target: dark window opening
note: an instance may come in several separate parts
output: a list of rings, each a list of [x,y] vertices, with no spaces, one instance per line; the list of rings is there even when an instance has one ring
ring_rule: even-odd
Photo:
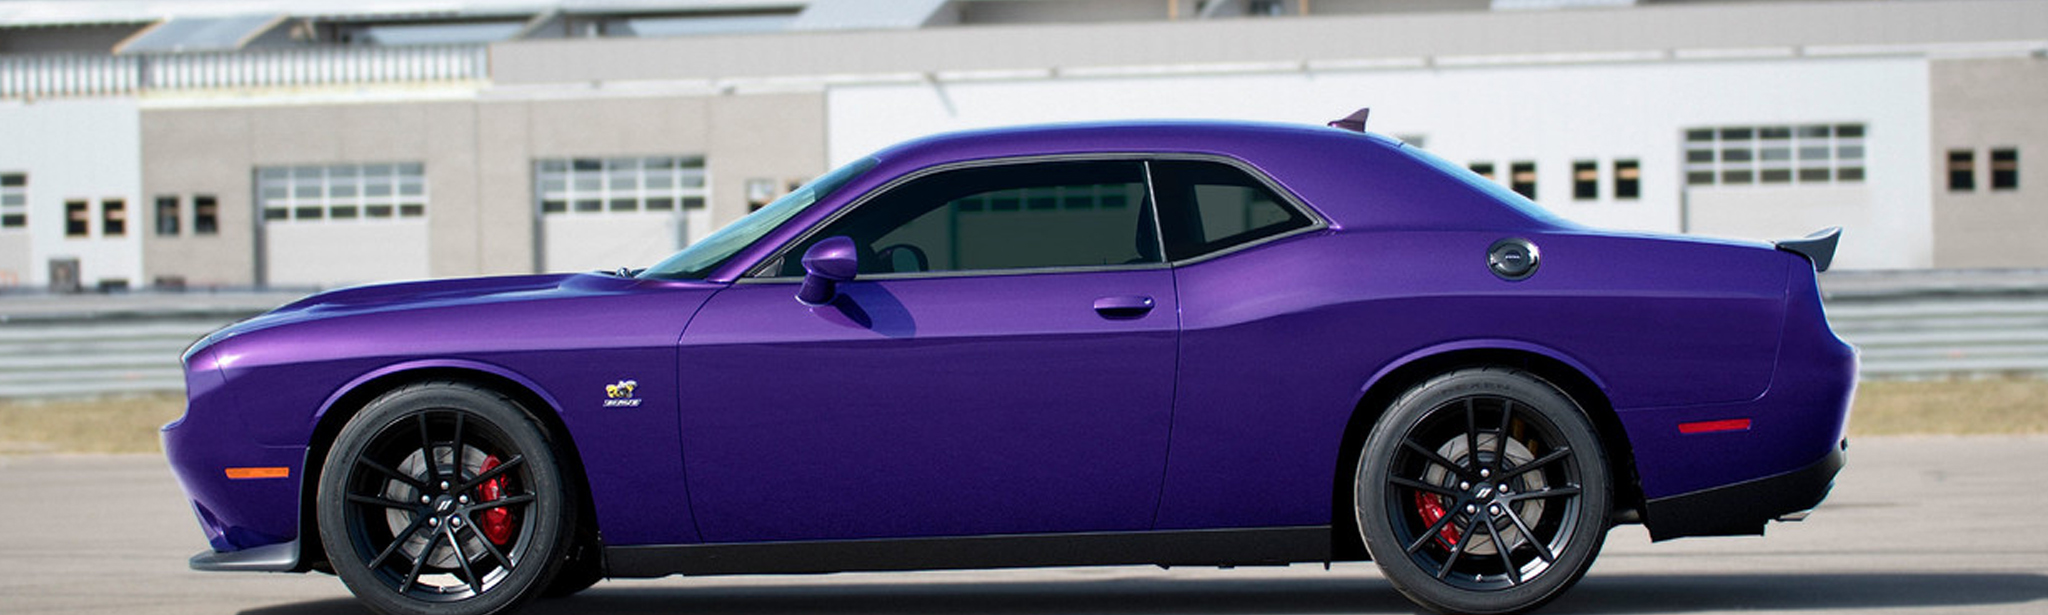
[[[85,237],[89,235],[90,215],[88,202],[80,200],[65,201],[66,216],[65,221],[65,233],[67,237]]]
[[[1490,162],[1476,162],[1470,164],[1469,167],[1473,172],[1489,180],[1495,180],[1495,165]]]
[[[127,217],[127,211],[125,207],[125,201],[120,199],[108,199],[102,201],[102,237],[116,237],[125,236]]]
[[[1614,165],[1615,184],[1614,189],[1614,197],[1618,200],[1634,200],[1640,198],[1640,165],[1638,160],[1615,160]]]
[[[1599,174],[1597,161],[1582,160],[1573,162],[1573,196],[1575,200],[1595,200],[1599,198]]]
[[[193,200],[193,217],[192,232],[196,235],[217,235],[219,230],[218,205],[215,197],[211,195],[194,195]]]
[[[1975,190],[1974,157],[1974,150],[1949,150],[1948,155],[1948,189],[1952,192],[1969,192]]]
[[[1991,173],[1991,189],[1996,190],[2016,190],[2019,184],[2018,175],[2018,149],[1994,149],[1990,151]]]
[[[1164,233],[1168,259],[1176,261],[1224,250],[1313,225],[1313,220],[1293,207],[1259,180],[1232,165],[1205,161],[1158,161],[1151,164],[1154,191],[1159,200],[1161,215],[1160,225]]]
[[[1532,162],[1513,162],[1510,167],[1510,186],[1513,191],[1529,199],[1533,200],[1537,198],[1537,185],[1536,164]]]
[[[180,213],[181,205],[180,198],[174,195],[156,197],[155,216],[155,231],[157,236],[177,236],[180,232]]]
[[[26,173],[6,173],[0,175],[0,228],[22,228],[26,226]]]

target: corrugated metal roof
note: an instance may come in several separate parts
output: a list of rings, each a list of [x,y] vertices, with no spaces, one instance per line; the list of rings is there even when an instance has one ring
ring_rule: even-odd
[[[430,44],[478,44],[506,40],[522,32],[526,26],[523,22],[486,22],[480,23],[430,24],[417,24],[382,26],[374,26],[366,29],[366,35],[370,43],[386,46],[421,45]]]
[[[791,30],[861,30],[884,29],[914,29],[925,25],[949,0],[812,0],[791,25]]]
[[[654,37],[775,32],[787,30],[796,18],[790,15],[740,15],[735,16],[659,18],[639,18],[626,20],[634,37]]]
[[[274,27],[285,19],[284,14],[246,15],[230,17],[209,17],[175,18],[158,23],[117,46],[114,51],[121,54],[226,51],[238,50],[251,40]]]
[[[481,17],[537,14],[557,10],[576,13],[634,13],[796,8],[808,5],[810,0],[62,0],[0,0],[0,27],[144,23],[167,19],[212,17],[216,18],[281,14],[296,17],[357,18],[383,16]]]

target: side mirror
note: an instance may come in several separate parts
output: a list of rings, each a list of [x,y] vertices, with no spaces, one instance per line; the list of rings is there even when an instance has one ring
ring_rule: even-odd
[[[853,240],[845,236],[834,236],[818,242],[808,249],[802,257],[801,262],[806,273],[801,286],[796,295],[797,300],[805,305],[816,306],[830,302],[836,294],[836,284],[854,279],[858,270],[857,250]]]

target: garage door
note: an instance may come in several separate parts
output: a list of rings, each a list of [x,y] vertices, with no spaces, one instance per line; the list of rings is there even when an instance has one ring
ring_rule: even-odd
[[[545,159],[536,162],[540,263],[546,272],[610,271],[622,268],[646,268],[710,231],[706,196],[705,167],[702,157],[674,156]]]

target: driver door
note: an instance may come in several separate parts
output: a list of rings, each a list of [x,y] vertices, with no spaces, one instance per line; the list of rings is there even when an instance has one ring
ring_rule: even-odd
[[[703,307],[681,339],[680,367],[685,390],[680,409],[689,492],[699,531],[707,543],[1144,530],[1152,527],[1165,465],[1178,331],[1173,278],[1161,259],[1142,162],[1123,160],[986,165],[929,174],[860,204],[782,256],[784,262],[718,293]],[[852,237],[860,253],[860,274],[824,306],[806,306],[793,299],[802,271],[796,264],[807,245],[834,235]]]

